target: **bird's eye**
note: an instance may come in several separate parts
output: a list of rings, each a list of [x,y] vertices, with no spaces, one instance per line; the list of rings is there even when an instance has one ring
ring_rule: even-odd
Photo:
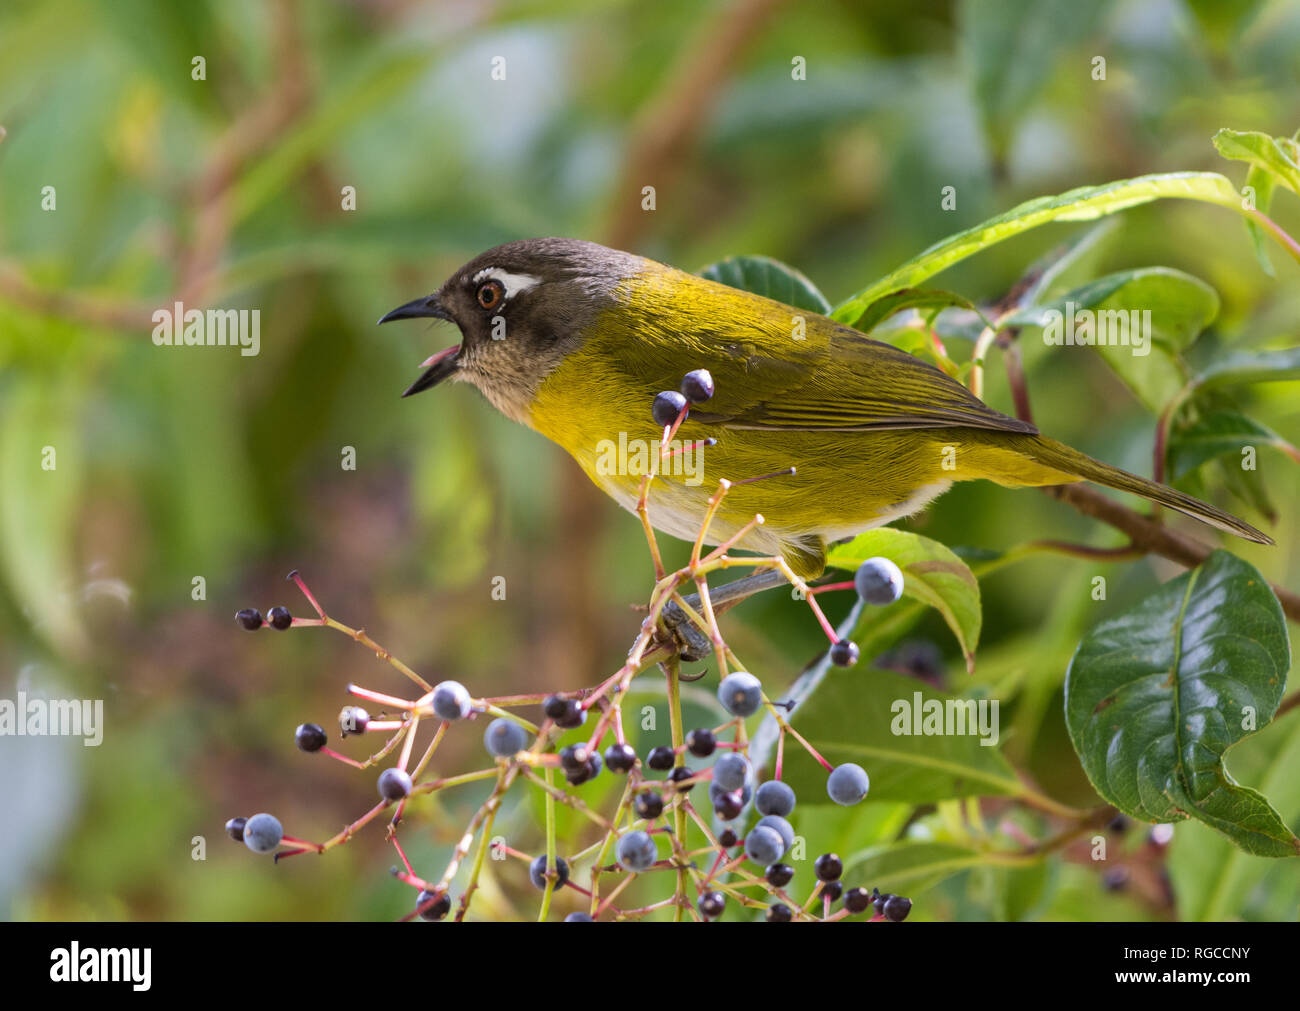
[[[500,306],[503,300],[505,292],[503,284],[499,280],[491,279],[481,284],[477,290],[476,297],[479,305],[485,310],[492,310]]]

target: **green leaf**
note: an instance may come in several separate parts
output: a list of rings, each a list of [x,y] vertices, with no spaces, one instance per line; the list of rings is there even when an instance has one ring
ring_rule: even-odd
[[[1253,191],[1255,208],[1261,213],[1267,214],[1276,184],[1276,177],[1272,174],[1256,165],[1250,165],[1242,191]],[[1266,249],[1265,234],[1256,221],[1247,218],[1245,223],[1257,260],[1266,274],[1271,277],[1276,276]]]
[[[1213,142],[1220,155],[1228,159],[1245,161],[1265,171],[1296,193],[1300,194],[1300,153],[1294,140],[1284,137],[1273,137],[1261,132],[1252,131],[1242,132],[1224,128],[1218,131],[1213,138]]]
[[[939,289],[904,288],[888,294],[872,303],[858,320],[851,324],[858,330],[868,333],[890,316],[905,309],[924,309],[939,310],[944,308],[957,307],[980,313],[974,304],[961,295]],[[985,325],[992,325],[985,319]]]
[[[1228,354],[1202,369],[1195,377],[1194,382],[1197,387],[1210,388],[1270,381],[1283,381],[1300,379],[1300,347],[1259,352],[1236,352]]]
[[[846,322],[858,319],[872,302],[892,291],[915,286],[948,267],[999,242],[1049,222],[1091,220],[1159,199],[1170,198],[1199,200],[1242,212],[1240,196],[1225,177],[1216,173],[1185,172],[1148,175],[1097,186],[1080,187],[1058,195],[1035,198],[981,224],[941,240],[890,273],[871,284],[837,306],[832,314],[837,321]]]
[[[1104,621],[1083,638],[1066,676],[1066,719],[1071,739],[1089,778],[1101,796],[1127,814],[1149,822],[1173,822],[1195,817],[1219,830],[1248,852],[1271,857],[1300,854],[1300,842],[1262,795],[1235,782],[1222,764],[1225,750],[1271,720],[1285,688],[1291,653],[1281,607],[1263,577],[1249,564],[1224,551],[1215,551],[1200,567],[1168,582],[1131,612]]]
[[[1251,892],[1278,863],[1248,854],[1232,846],[1228,839],[1201,824],[1179,825],[1170,846],[1168,862],[1180,920],[1221,921],[1240,914]],[[1300,765],[1300,721],[1293,719],[1289,728],[1283,723],[1244,742],[1233,753],[1230,760],[1235,772],[1249,772],[1275,804],[1289,825],[1300,821],[1300,777],[1295,774]]]
[[[1025,790],[1008,763],[995,747],[982,744],[978,732],[939,734],[894,733],[900,726],[911,730],[919,696],[920,715],[936,709],[945,713],[954,697],[933,690],[917,680],[882,671],[861,672],[837,670],[828,674],[813,695],[794,713],[793,724],[832,765],[851,761],[864,767],[870,779],[870,801],[894,800],[920,804],[964,796],[1021,795]],[[805,804],[827,803],[826,771],[801,748],[787,740],[783,776]]]
[[[870,557],[883,556],[895,562],[904,574],[904,594],[938,610],[959,641],[969,669],[973,669],[973,655],[979,639],[982,619],[979,584],[965,563],[945,545],[914,533],[883,527],[864,532],[846,544],[835,547],[828,554],[827,565],[842,569],[853,570]]]
[[[982,866],[1012,866],[1027,865],[1030,861],[1013,855],[979,850],[948,842],[922,841],[906,841],[898,843],[870,847],[852,855],[845,861],[846,869],[844,879],[847,886],[877,887],[881,890],[912,896],[959,872]]]
[[[1231,455],[1239,457],[1242,449],[1246,447],[1273,446],[1300,463],[1300,451],[1275,432],[1237,412],[1224,410],[1209,414],[1171,436],[1167,454],[1168,472],[1176,480],[1216,457]]]
[[[1084,284],[1044,304],[1028,306],[1000,320],[1001,326],[1044,327],[1044,340],[1050,336],[1054,346],[1072,347],[1066,342],[1083,338],[1092,341],[1104,336],[1111,341],[1128,341],[1130,345],[1098,342],[1092,347],[1151,410],[1158,411],[1185,386],[1186,376],[1177,356],[1219,313],[1219,299],[1215,290],[1195,277],[1164,266],[1117,272]],[[1150,320],[1150,343],[1133,344],[1133,312],[1142,327]],[[1080,318],[1076,314],[1086,311],[1092,315]],[[1087,331],[1080,330],[1087,320]]]
[[[699,276],[741,290],[761,295],[794,307],[825,315],[830,312],[830,304],[812,282],[796,269],[768,257],[747,255],[727,258],[699,270]]]

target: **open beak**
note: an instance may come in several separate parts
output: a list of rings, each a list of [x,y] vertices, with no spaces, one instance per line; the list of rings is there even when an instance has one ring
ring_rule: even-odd
[[[432,355],[421,366],[426,370],[401,396],[406,397],[431,388],[453,374],[458,367],[458,356],[461,349],[459,344]],[[434,294],[411,301],[389,312],[377,322],[381,324],[395,320],[418,318],[433,318],[452,321],[451,317],[438,301],[438,296]]]

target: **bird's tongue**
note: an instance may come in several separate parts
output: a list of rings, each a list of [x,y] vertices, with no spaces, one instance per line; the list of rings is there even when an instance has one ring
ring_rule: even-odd
[[[421,364],[420,368],[427,368],[439,362],[454,356],[460,351],[460,345],[458,344],[431,355]]]

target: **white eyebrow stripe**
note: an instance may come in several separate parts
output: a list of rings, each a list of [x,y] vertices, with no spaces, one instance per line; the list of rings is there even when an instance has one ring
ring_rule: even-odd
[[[491,267],[480,271],[471,279],[476,285],[489,277],[500,282],[504,289],[504,299],[508,300],[517,294],[531,289],[540,283],[540,278],[532,275],[511,273],[499,268]]]

